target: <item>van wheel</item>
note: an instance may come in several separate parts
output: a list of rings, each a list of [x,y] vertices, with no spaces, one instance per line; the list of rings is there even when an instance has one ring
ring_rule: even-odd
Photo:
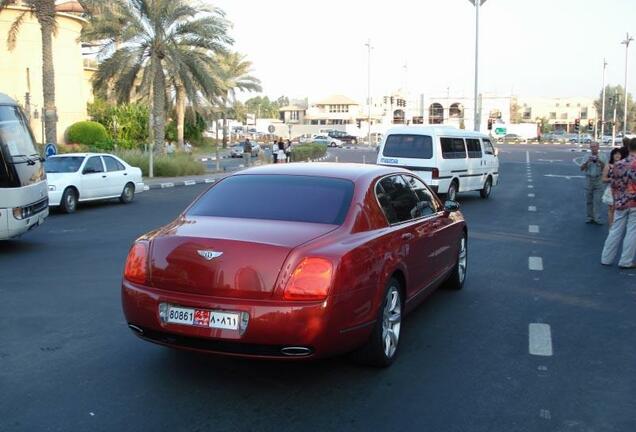
[[[492,188],[492,179],[489,175],[485,182],[483,187],[480,191],[480,194],[481,198],[486,199],[490,196]]]
[[[457,195],[458,190],[459,188],[457,180],[453,180],[450,185],[447,194],[446,198],[447,200],[456,201]]]
[[[68,214],[75,212],[77,207],[77,193],[74,188],[66,188],[62,196],[60,205],[62,210]]]

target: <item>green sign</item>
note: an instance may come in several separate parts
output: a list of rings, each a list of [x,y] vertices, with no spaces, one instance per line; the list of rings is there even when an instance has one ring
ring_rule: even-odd
[[[495,134],[498,135],[502,136],[506,135],[506,134],[507,129],[504,127],[499,126],[501,127],[495,127]]]

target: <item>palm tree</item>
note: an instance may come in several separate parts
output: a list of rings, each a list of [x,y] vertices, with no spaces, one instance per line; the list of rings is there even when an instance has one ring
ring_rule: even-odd
[[[195,104],[203,97],[213,97],[218,91],[211,59],[215,53],[222,53],[232,41],[227,34],[229,24],[220,10],[199,5],[195,8],[192,2],[185,0],[112,0],[113,9],[119,15],[122,26],[96,26],[83,37],[98,40],[117,41],[118,47],[99,67],[93,82],[96,89],[107,89],[112,82],[118,101],[128,101],[134,95],[150,94],[155,148],[162,148],[164,143],[167,94],[172,82],[177,82],[191,103]],[[152,177],[152,158],[149,171]],[[115,27],[118,34],[112,33]]]
[[[236,103],[236,90],[261,92],[260,80],[248,74],[251,72],[252,62],[245,60],[245,56],[237,52],[231,52],[229,53],[221,53],[218,57],[219,73],[218,78],[223,89],[223,94],[220,99],[223,105],[223,148],[227,147],[227,115],[229,107],[227,102]]]
[[[46,143],[57,143],[57,116],[55,100],[55,77],[53,59],[52,38],[56,30],[56,19],[55,0],[25,0],[22,4],[29,9],[19,14],[11,26],[7,38],[7,43],[10,50],[14,48],[20,28],[27,14],[35,16],[40,26],[41,32],[42,54],[43,111],[43,115],[45,127],[45,136],[44,138]],[[16,0],[0,0],[0,12],[5,8],[16,3]]]

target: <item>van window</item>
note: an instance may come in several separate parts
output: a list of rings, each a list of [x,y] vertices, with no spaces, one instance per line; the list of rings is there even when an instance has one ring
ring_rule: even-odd
[[[481,158],[482,156],[482,151],[479,139],[466,139],[466,143],[468,152],[468,157],[471,158]]]
[[[442,157],[445,159],[466,159],[466,150],[464,140],[463,138],[440,138],[440,141],[442,149]]]
[[[387,137],[383,152],[383,156],[405,158],[430,159],[432,158],[432,140],[431,136],[425,135],[407,135],[398,134],[394,135],[390,135]]]
[[[495,153],[493,146],[490,140],[488,139],[482,139],[484,146],[484,150],[485,154],[492,155],[496,154]]]

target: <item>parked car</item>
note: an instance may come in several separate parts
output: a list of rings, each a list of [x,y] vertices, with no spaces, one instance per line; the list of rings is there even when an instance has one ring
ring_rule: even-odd
[[[445,195],[451,200],[455,200],[457,192],[472,191],[479,191],[482,198],[489,198],[493,186],[498,185],[499,173],[499,162],[497,152],[493,145],[490,137],[481,133],[446,127],[412,127],[397,127],[389,130],[377,156],[377,164],[382,165],[406,168],[418,173],[434,191]]]
[[[130,203],[134,198],[135,194],[143,192],[144,188],[141,169],[130,165],[118,157],[111,154],[91,153],[73,153],[53,156],[46,159],[45,166],[48,184],[49,205],[53,207],[60,207],[65,213],[71,213],[75,211],[79,202],[91,201],[118,198],[123,203]]]
[[[328,136],[339,140],[346,144],[351,145],[356,145],[358,142],[358,137],[345,133],[347,132],[336,130],[330,130],[326,132]]]
[[[498,139],[499,144],[500,143],[523,143],[527,142],[527,140],[521,136],[517,134],[507,134],[503,137]]]
[[[403,317],[442,283],[452,289],[462,289],[467,275],[467,226],[456,202],[442,203],[418,176],[404,169],[369,164],[273,164],[246,170],[218,181],[172,222],[139,238],[132,246],[126,262],[122,284],[123,313],[131,330],[143,340],[182,349],[236,356],[296,360],[322,357],[355,351],[359,359],[375,366],[388,366],[395,358],[399,348]]]
[[[581,134],[580,137],[580,143],[584,144],[588,144],[592,142],[593,140],[592,136],[589,134]],[[576,134],[570,138],[569,142],[573,144],[575,144],[579,143],[579,136],[580,135]]]
[[[239,158],[243,157],[244,151],[245,142],[232,146],[230,150],[230,156],[233,158]],[[259,143],[250,141],[250,143],[252,148],[251,153],[251,157],[255,157],[259,155],[262,149]]]
[[[312,142],[320,144],[324,144],[330,147],[335,147],[342,148],[344,143],[340,140],[335,138],[330,137],[327,135],[315,135],[312,140]]]

